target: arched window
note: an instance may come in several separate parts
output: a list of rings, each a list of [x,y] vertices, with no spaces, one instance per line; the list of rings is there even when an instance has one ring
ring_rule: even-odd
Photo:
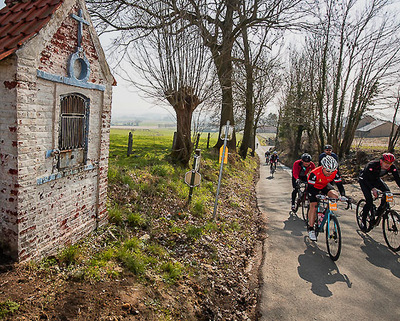
[[[59,143],[60,157],[59,168],[73,167],[85,164],[86,163],[87,153],[89,106],[89,99],[82,95],[78,94],[69,94],[61,97],[60,106],[60,120]]]

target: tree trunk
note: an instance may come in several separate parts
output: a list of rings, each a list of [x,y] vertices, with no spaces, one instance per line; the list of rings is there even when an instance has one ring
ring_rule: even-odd
[[[254,119],[254,104],[253,100],[254,90],[253,67],[250,56],[250,49],[247,31],[247,28],[242,28],[243,41],[245,62],[246,80],[246,94],[245,92],[246,99],[245,103],[246,113],[245,124],[242,142],[240,148],[240,154],[243,159],[245,159],[247,155],[247,151],[250,145],[250,140],[252,139]],[[255,132],[253,138],[254,139],[253,144],[255,144]],[[253,155],[254,153],[254,147],[253,148]]]
[[[192,110],[191,106],[187,108],[175,108],[177,119],[177,134],[176,141],[171,154],[174,160],[186,166],[189,162],[193,148],[193,144],[191,140],[191,132]]]
[[[230,126],[234,126],[233,103],[232,80],[232,74],[233,68],[232,63],[231,50],[227,49],[224,53],[220,55],[216,59],[216,65],[218,68],[218,77],[221,85],[222,95],[222,100],[221,115],[219,132],[221,135],[221,130],[222,126],[226,125],[227,121],[230,120]],[[236,141],[235,130],[233,136],[231,140],[226,143],[230,152],[236,152]],[[214,148],[219,149],[224,143],[224,141],[220,139],[220,134],[218,140]]]
[[[300,148],[302,135],[304,128],[304,126],[303,125],[299,125],[297,128],[297,134],[296,132],[295,142],[291,153],[292,158],[296,158],[298,157]]]

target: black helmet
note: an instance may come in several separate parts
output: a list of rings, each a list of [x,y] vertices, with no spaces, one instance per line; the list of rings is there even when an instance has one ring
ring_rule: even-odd
[[[311,155],[307,153],[305,153],[301,155],[301,160],[305,162],[310,162],[312,159]]]
[[[324,150],[330,149],[331,151],[333,149],[332,145],[328,144],[324,146]]]

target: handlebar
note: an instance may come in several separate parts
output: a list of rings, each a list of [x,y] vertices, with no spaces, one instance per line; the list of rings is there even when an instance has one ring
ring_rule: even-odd
[[[390,194],[394,196],[400,196],[400,193],[398,192],[383,192],[380,190],[376,190],[378,195],[375,199],[374,197],[374,200],[378,199],[380,197],[382,198],[388,194]]]
[[[323,200],[335,202],[340,201],[348,203],[345,209],[347,210],[350,208],[352,208],[352,202],[351,198],[343,196],[341,196],[338,198],[331,198],[325,195],[319,194],[315,196],[318,198],[318,199],[323,201]]]

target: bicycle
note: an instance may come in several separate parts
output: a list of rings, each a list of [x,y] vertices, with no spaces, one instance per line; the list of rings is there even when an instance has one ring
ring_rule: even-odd
[[[323,233],[324,231],[324,227],[326,224],[326,230],[325,230],[327,250],[330,257],[333,261],[338,260],[341,252],[342,243],[341,236],[341,231],[338,219],[334,213],[337,209],[337,199],[326,196],[321,194],[317,196],[318,200],[317,207],[317,216],[314,225],[314,230],[317,237],[320,232]],[[346,209],[350,208],[351,204],[350,200],[346,198],[347,205]]]
[[[400,251],[400,217],[399,213],[391,208],[390,203],[393,203],[393,195],[399,196],[400,193],[394,193],[384,192],[378,191],[378,197],[373,200],[375,201],[379,198],[385,201],[383,208],[378,211],[374,203],[372,207],[366,218],[366,222],[365,227],[362,221],[363,210],[366,200],[362,199],[358,202],[356,212],[356,217],[357,223],[359,227],[362,232],[367,233],[370,231],[382,221],[382,225],[383,235],[386,243],[389,248],[394,252]]]
[[[293,212],[297,212],[297,211],[301,205],[303,219],[308,225],[308,215],[307,215],[309,207],[309,203],[308,196],[306,192],[308,183],[303,181],[298,185],[297,192],[297,193],[295,201],[295,208]]]

